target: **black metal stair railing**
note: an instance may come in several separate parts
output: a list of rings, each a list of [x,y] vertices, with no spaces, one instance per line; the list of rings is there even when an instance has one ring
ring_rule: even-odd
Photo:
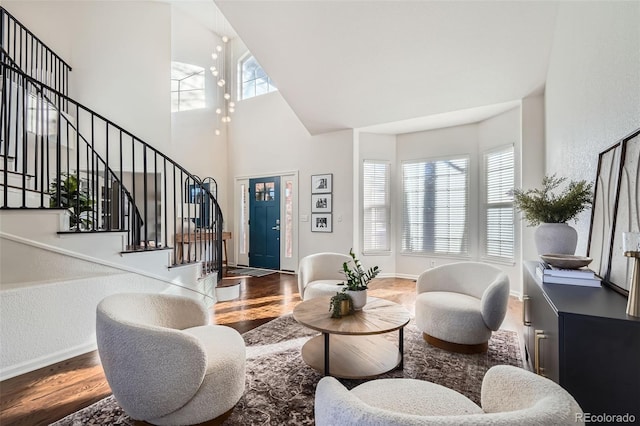
[[[0,44],[21,70],[31,77],[60,93],[67,95],[69,86],[69,73],[72,69],[68,64],[4,8],[0,6]]]
[[[53,88],[36,80],[5,60],[1,65],[1,101],[0,116],[2,138],[0,162],[3,194],[0,208],[67,208],[71,213],[71,226],[74,232],[98,232],[119,230],[128,232],[128,251],[153,250],[174,244],[173,265],[202,262],[204,274],[222,270],[222,239],[223,219],[220,207],[207,185],[172,160],[131,133]],[[16,181],[11,189],[10,173]],[[8,195],[18,192],[17,201]]]

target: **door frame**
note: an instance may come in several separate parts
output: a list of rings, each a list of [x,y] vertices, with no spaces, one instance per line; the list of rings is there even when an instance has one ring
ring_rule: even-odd
[[[299,205],[299,171],[290,171],[272,172],[266,173],[238,176],[234,178],[234,194],[233,192],[234,218],[234,257],[236,265],[249,265],[248,253],[241,253],[242,245],[240,240],[243,234],[242,227],[245,228],[247,245],[249,240],[249,228],[246,222],[242,224],[242,213],[243,209],[241,193],[241,185],[245,184],[248,190],[250,179],[270,177],[276,176],[280,177],[280,209],[281,213],[280,246],[280,270],[296,272],[298,267]],[[292,222],[291,226],[292,238],[291,256],[287,258],[286,253],[285,237],[287,230],[287,226],[285,218],[286,214],[286,190],[288,181],[292,181]],[[248,200],[247,198],[246,215],[245,220],[248,220]]]

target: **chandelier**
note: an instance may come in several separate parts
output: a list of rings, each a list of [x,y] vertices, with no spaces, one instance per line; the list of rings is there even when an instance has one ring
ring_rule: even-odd
[[[211,56],[215,64],[210,67],[210,71],[216,82],[217,87],[216,94],[216,101],[217,107],[215,111],[216,115],[216,127],[215,132],[216,136],[220,136],[222,127],[231,121],[231,115],[235,110],[235,104],[230,93],[230,84],[228,84],[228,78],[230,73],[226,66],[227,56],[227,47],[230,40],[228,36],[225,35],[221,37],[222,43],[215,46],[215,49]]]

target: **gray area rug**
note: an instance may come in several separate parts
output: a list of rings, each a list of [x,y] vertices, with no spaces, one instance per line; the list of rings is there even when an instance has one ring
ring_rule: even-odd
[[[313,414],[315,387],[322,376],[303,362],[300,352],[302,346],[309,338],[317,333],[298,324],[290,314],[276,319],[244,334],[247,350],[246,391],[224,425],[314,425]],[[470,355],[450,353],[431,346],[425,342],[412,321],[405,329],[405,354],[404,371],[395,370],[379,377],[392,378],[405,377],[431,381],[456,390],[479,404],[482,378],[487,370],[493,365],[508,364],[522,367],[522,359],[516,332],[501,330],[494,333],[490,341],[487,353]],[[133,425],[133,421],[121,410],[114,398],[110,396],[53,424],[57,426],[104,425]],[[341,380],[349,389],[365,380]],[[397,343],[397,332],[384,335]]]
[[[240,276],[244,276],[261,277],[272,274],[278,272],[274,270],[268,270],[253,268],[237,268],[235,269],[228,269],[226,272],[227,275]]]

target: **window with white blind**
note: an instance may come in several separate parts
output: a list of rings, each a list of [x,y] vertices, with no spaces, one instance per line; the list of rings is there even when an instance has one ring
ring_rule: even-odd
[[[403,212],[402,251],[406,253],[445,254],[464,255],[468,254],[468,179],[469,157],[457,157],[457,158],[404,162],[402,166],[403,180]]]
[[[514,213],[513,200],[514,178],[514,150],[512,146],[488,152],[484,154],[485,200],[485,213],[484,252],[485,256],[507,260],[514,260]]]
[[[364,160],[363,166],[363,198],[362,202],[363,206],[363,226],[362,230],[363,240],[363,253],[386,252],[390,252],[390,162]]]

